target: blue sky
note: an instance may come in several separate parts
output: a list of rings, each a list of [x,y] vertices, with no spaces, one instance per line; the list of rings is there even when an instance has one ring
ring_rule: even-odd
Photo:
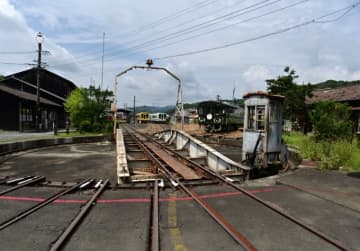
[[[8,74],[28,68],[24,63],[31,63],[36,57],[36,48],[35,35],[40,30],[45,36],[44,49],[50,51],[51,55],[44,56],[44,60],[49,64],[49,69],[73,81],[79,86],[87,86],[92,82],[99,84],[101,75],[102,32],[106,33],[105,44],[104,87],[113,88],[115,74],[133,65],[143,65],[147,58],[155,58],[214,47],[262,35],[315,18],[358,2],[354,0],[311,0],[307,1],[293,0],[192,0],[175,1],[155,0],[151,1],[109,0],[100,1],[82,0],[73,1],[67,0],[58,1],[32,0],[0,0],[0,43],[2,52],[31,52],[26,54],[0,54],[0,74]],[[329,79],[348,80],[360,79],[360,5],[335,22],[316,23],[284,33],[220,50],[199,54],[154,61],[155,65],[169,68],[184,81],[184,102],[190,102],[215,98],[218,93],[223,98],[231,98],[234,86],[236,88],[235,96],[240,97],[249,91],[266,90],[265,80],[280,75],[285,65],[292,66],[300,76],[300,83],[317,82]],[[119,79],[119,104],[131,105],[133,96],[137,96],[138,105],[161,105],[174,104],[176,100],[176,82],[162,72],[135,70]],[[320,21],[332,20],[342,15],[343,11]],[[283,10],[280,9],[293,4],[293,6]],[[21,65],[3,64],[4,63],[17,63]],[[177,36],[170,39],[175,31]],[[264,14],[275,10],[274,14]],[[175,43],[166,47],[167,43]]]

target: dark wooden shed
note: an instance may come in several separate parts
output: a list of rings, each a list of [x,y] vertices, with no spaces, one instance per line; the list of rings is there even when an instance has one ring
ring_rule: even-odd
[[[21,131],[34,130],[40,129],[35,124],[37,96],[37,69],[33,68],[7,76],[0,82],[0,128],[6,130],[17,130]],[[53,123],[55,120],[58,128],[64,128],[67,117],[64,107],[67,96],[77,87],[74,83],[50,71],[41,68],[39,71],[40,77],[40,90],[39,94],[40,100],[40,118],[38,123],[41,130],[52,130]]]

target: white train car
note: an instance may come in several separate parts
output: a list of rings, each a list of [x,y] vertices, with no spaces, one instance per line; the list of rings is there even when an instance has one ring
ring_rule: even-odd
[[[170,116],[168,114],[164,113],[151,113],[153,114],[149,114],[149,122],[154,123],[168,123],[170,119]]]

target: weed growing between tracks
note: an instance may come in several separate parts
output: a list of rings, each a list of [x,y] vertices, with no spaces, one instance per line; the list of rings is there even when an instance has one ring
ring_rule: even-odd
[[[333,142],[321,141],[317,141],[311,136],[307,136],[301,133],[297,132],[293,132],[289,134],[283,135],[283,138],[287,144],[291,146],[299,149],[303,157],[303,158],[315,160],[319,161],[319,165],[320,169],[329,170],[354,171],[360,171],[360,148],[356,139],[355,139],[350,143],[346,141],[341,140]]]

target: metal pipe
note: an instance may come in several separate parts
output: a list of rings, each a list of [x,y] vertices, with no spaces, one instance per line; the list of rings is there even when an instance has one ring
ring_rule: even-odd
[[[117,92],[117,78],[131,70],[136,69],[145,69],[162,70],[164,71],[179,82],[178,87],[178,92],[176,106],[176,111],[180,112],[181,120],[181,130],[183,130],[184,126],[184,116],[183,103],[182,98],[183,100],[182,89],[182,83],[179,77],[178,77],[173,73],[167,69],[162,67],[144,66],[139,66],[135,65],[115,75],[115,87],[114,85],[115,94],[114,92],[115,97],[114,101],[115,105],[115,109],[116,107],[117,98],[116,100]],[[114,136],[116,133],[116,129],[114,125]]]

